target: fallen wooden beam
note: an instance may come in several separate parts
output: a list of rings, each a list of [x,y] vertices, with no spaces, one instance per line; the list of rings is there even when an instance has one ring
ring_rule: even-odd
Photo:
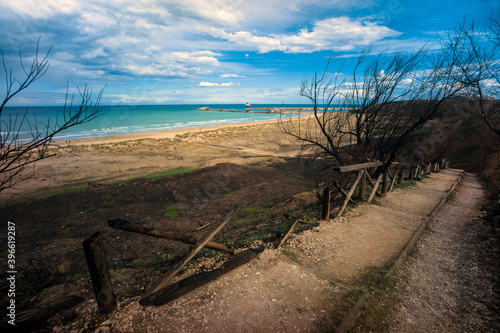
[[[94,292],[96,297],[99,313],[109,313],[117,304],[111,281],[111,278],[107,261],[101,237],[99,230],[82,243],[89,270]]]
[[[229,222],[233,216],[237,214],[241,208],[242,203],[240,201],[233,209],[215,229],[211,230],[207,233],[195,243],[189,254],[182,260],[173,268],[169,270],[165,276],[155,287],[150,289],[147,293],[148,294],[151,292],[156,292],[165,287],[181,270],[189,261],[193,259],[196,254]]]
[[[278,243],[276,247],[277,248],[281,247],[289,236],[293,229],[296,225],[298,223],[298,219],[295,219],[293,223],[289,226],[288,230],[286,231],[284,235]]]
[[[47,324],[46,320],[52,316],[66,309],[70,308],[83,301],[84,298],[73,295],[62,298],[56,301],[39,304],[33,308],[17,313],[15,319],[15,325],[16,331],[20,332],[24,331],[26,332],[42,328]]]
[[[226,261],[223,265],[216,269],[209,272],[205,272],[194,275],[164,288],[154,293],[143,298],[139,302],[143,305],[162,305],[167,303],[225,274],[236,268],[245,264],[255,258],[264,250],[264,246],[261,246],[256,249],[249,249],[237,254]]]
[[[160,238],[179,241],[185,243],[190,244],[194,244],[199,241],[199,238],[194,237],[175,232],[168,231],[156,230],[153,228],[149,228],[136,223],[121,219],[117,219],[113,220],[108,220],[108,226],[112,228],[123,230]],[[209,241],[205,246],[211,249],[222,251],[230,253],[234,253],[234,250],[228,248],[222,244]]]

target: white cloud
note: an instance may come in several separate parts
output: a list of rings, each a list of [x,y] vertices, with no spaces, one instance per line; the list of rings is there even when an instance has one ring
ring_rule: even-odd
[[[225,39],[238,45],[245,45],[249,48],[253,48],[262,53],[274,51],[281,51],[287,53],[310,53],[323,50],[346,51],[352,50],[357,46],[365,46],[388,37],[395,37],[400,35],[401,33],[384,26],[379,25],[378,22],[371,22],[367,20],[356,20],[354,21],[347,17],[338,17],[315,22],[311,29],[304,28],[295,34],[271,34],[268,36],[257,36],[247,31],[240,31],[233,33],[228,33],[221,29],[212,28],[209,32],[212,36]]]
[[[236,74],[223,74],[219,76],[222,78],[245,78],[245,76],[241,76]]]
[[[238,81],[238,83],[231,82],[225,83],[221,83],[203,82],[203,81],[198,84],[199,87],[235,87],[240,85]]]

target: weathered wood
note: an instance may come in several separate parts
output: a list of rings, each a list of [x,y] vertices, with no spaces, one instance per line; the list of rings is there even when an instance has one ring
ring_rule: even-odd
[[[343,333],[347,332],[347,330],[353,326],[357,318],[361,312],[361,311],[365,305],[368,299],[366,295],[364,295],[358,299],[358,301],[354,307],[343,321],[339,327],[335,330],[335,333]]]
[[[384,164],[381,162],[370,162],[368,163],[363,163],[354,165],[342,166],[335,167],[332,169],[341,173],[354,171],[358,171],[364,169],[382,166]]]
[[[365,170],[360,170],[358,173],[358,175],[354,182],[343,203],[343,204],[337,213],[337,217],[341,216],[341,215],[343,212],[355,190]]]
[[[322,220],[329,220],[330,212],[330,189],[331,188],[327,187],[323,190],[323,196],[322,215]]]
[[[143,298],[138,302],[143,305],[162,305],[167,303],[225,274],[236,268],[245,264],[255,258],[264,250],[264,246],[260,246],[258,249],[249,249],[237,254],[226,261],[223,265],[216,269],[209,272],[200,273],[182,280],[166,287],[150,295]]]
[[[397,177],[397,173],[395,172],[388,190],[388,192],[391,192],[395,183]]]
[[[400,166],[398,173],[398,177],[397,182],[399,184],[402,182],[403,178],[404,170],[404,166],[402,166],[404,165]]]
[[[375,183],[368,199],[367,202],[371,202],[372,201],[374,197],[381,180],[384,174],[380,173]]]
[[[82,243],[89,270],[92,283],[98,306],[98,311],[102,313],[110,312],[116,305],[116,300],[111,281],[109,269],[101,237],[99,232],[97,232]]]
[[[334,184],[344,196],[347,196],[347,193],[338,182],[334,182]],[[349,199],[350,202],[353,203],[354,203],[354,200],[353,199]]]
[[[276,248],[278,248],[282,246],[293,230],[293,228],[297,225],[298,221],[298,219],[295,219],[294,221],[289,227],[279,242],[277,243]]]
[[[113,220],[108,220],[108,225],[109,227],[126,231],[133,232],[150,236],[160,238],[179,241],[185,243],[190,244],[194,244],[199,241],[199,238],[194,237],[175,232],[167,231],[157,230],[153,228],[149,228],[136,223],[121,219],[117,219]],[[227,252],[230,253],[234,253],[234,250],[228,248],[222,244],[210,241],[204,246],[211,249]]]
[[[408,179],[411,180],[414,178],[414,174],[415,170],[413,166],[410,166]]]
[[[211,239],[230,221],[232,217],[238,213],[241,208],[242,203],[241,202],[234,207],[234,208],[215,229],[212,230],[207,233],[195,243],[189,254],[182,260],[173,268],[169,270],[165,276],[154,288],[150,289],[151,292],[156,292],[165,287],[172,279],[176,275],[180,272],[180,271],[206,244]],[[146,293],[149,294],[150,292]]]
[[[366,182],[367,178],[366,176],[367,172],[366,169],[362,176],[360,181],[359,198],[362,201],[366,201]]]
[[[389,172],[387,171],[383,174],[382,185],[382,193],[386,193],[388,188],[388,184]]]
[[[367,179],[372,187],[373,188],[378,189],[378,183],[375,187],[375,185],[369,173],[368,172],[366,173]],[[376,190],[375,194],[378,196],[382,196],[381,195],[380,191]]]
[[[70,308],[83,301],[82,297],[71,295],[55,301],[43,303],[38,305],[33,308],[17,313],[16,316],[15,324],[16,331],[20,332],[24,331],[26,332],[38,329],[40,329],[46,325],[46,320],[52,316],[66,309]]]

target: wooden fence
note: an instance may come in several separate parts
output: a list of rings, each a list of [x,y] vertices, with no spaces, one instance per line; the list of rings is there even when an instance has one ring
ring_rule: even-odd
[[[248,249],[235,255],[235,250],[222,244],[211,241],[240,210],[243,203],[239,202],[225,217],[222,221],[216,224],[214,228],[209,230],[200,238],[184,235],[179,233],[157,230],[121,219],[107,221],[109,227],[129,232],[138,233],[147,236],[178,241],[192,245],[190,252],[181,260],[170,268],[158,282],[151,287],[139,301],[143,305],[162,305],[175,299],[254,259],[264,250],[264,246]],[[354,202],[352,198],[357,188],[359,200],[369,202],[373,200],[375,196],[392,190],[396,182],[401,182],[407,170],[407,179],[419,178],[423,173],[437,172],[442,168],[448,168],[448,161],[444,160],[440,163],[432,163],[409,166],[401,164],[396,165],[396,170],[383,173],[377,170],[383,165],[380,161],[346,166],[340,166],[333,169],[344,174],[355,172],[357,177],[348,189],[346,184],[333,183],[345,198],[336,213],[337,218],[343,213],[349,202]],[[113,291],[106,257],[99,232],[83,242],[85,252],[99,311],[103,313],[111,311],[116,305],[116,299]],[[172,284],[170,283],[178,274],[197,254],[204,247],[228,253],[232,256],[218,268],[212,271],[199,273]],[[274,243],[274,247],[278,248],[282,246],[299,223],[308,224],[295,232],[319,226],[318,222],[303,219],[285,214],[284,217],[291,221],[290,225],[280,238]],[[330,217],[331,189],[328,187],[323,190],[322,219],[327,221]],[[375,182],[370,174],[373,169],[377,174]],[[366,192],[367,184],[371,187],[370,193]],[[381,181],[383,185],[379,191]]]

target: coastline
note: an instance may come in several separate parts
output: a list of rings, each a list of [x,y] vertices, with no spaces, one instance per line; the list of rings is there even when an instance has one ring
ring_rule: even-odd
[[[302,152],[302,143],[291,136],[283,133],[279,125],[280,118],[269,120],[231,124],[119,135],[102,138],[88,138],[71,141],[54,141],[50,150],[55,156],[36,162],[36,173],[31,169],[25,171],[25,175],[30,177],[12,188],[2,191],[0,197],[1,202],[21,197],[28,197],[35,194],[67,187],[107,184],[179,168],[198,169],[215,165],[219,163],[233,163],[243,165],[265,165],[269,163],[282,162],[287,158],[295,157]],[[309,117],[290,117],[293,122],[305,120]]]
[[[66,141],[53,141],[51,145],[62,146],[66,146],[69,141],[71,145],[84,145],[95,144],[95,145],[121,142],[126,141],[146,139],[173,139],[177,136],[181,136],[193,132],[200,133],[208,131],[216,131],[225,128],[235,128],[258,125],[277,123],[282,119],[278,118],[277,119],[265,120],[249,122],[228,124],[201,127],[197,127],[177,129],[157,131],[114,135],[106,137],[85,138]],[[287,119],[294,120],[299,119],[305,115],[287,118]]]

